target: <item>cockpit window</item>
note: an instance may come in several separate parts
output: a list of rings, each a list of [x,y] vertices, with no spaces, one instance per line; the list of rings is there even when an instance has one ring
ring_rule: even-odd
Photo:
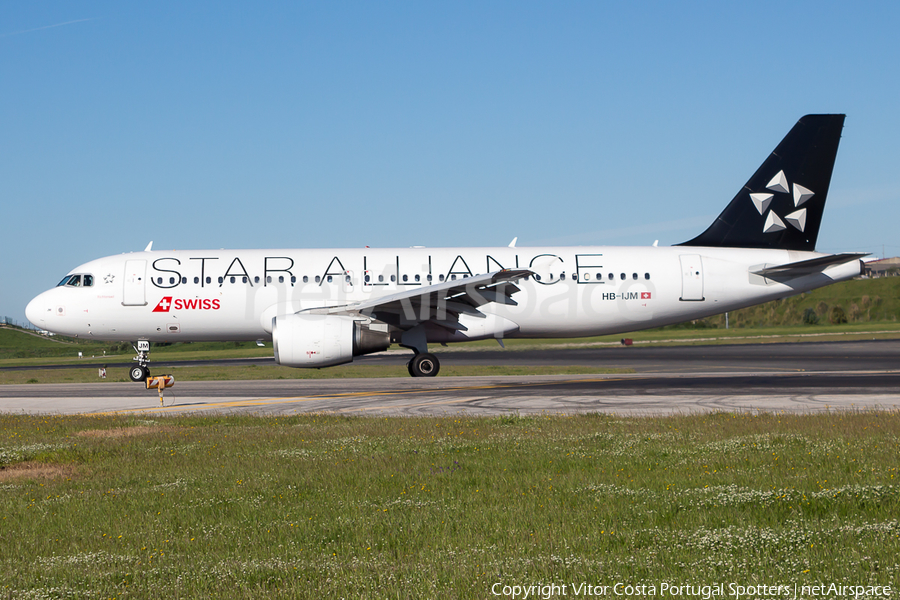
[[[93,276],[89,274],[75,274],[71,275],[67,275],[57,286],[58,287],[62,286],[75,287],[89,287],[93,286]]]

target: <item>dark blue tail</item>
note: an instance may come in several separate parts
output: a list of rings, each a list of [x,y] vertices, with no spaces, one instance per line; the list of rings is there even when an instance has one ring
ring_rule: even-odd
[[[845,116],[846,115],[809,115],[802,117],[707,230],[695,238],[680,245],[686,246],[769,248],[811,251],[815,248]]]

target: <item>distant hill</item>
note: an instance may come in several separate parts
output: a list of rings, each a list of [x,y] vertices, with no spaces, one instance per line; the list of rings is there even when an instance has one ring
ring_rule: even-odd
[[[828,286],[806,293],[748,308],[730,312],[728,321],[731,328],[753,327],[797,326],[801,325],[879,322],[896,322],[900,313],[900,277],[884,277],[872,279],[856,279]],[[669,327],[663,329],[692,328],[725,328],[725,315],[719,315],[708,318]]]

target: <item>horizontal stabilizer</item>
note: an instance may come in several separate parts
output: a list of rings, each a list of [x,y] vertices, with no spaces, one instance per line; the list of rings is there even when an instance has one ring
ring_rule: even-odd
[[[777,279],[794,278],[822,272],[828,267],[847,263],[861,258],[868,255],[868,253],[844,253],[840,254],[830,255],[776,266],[768,267],[755,271],[752,273],[765,277]]]

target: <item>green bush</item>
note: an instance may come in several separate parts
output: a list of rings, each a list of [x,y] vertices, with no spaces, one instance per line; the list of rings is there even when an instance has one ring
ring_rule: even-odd
[[[832,324],[844,324],[848,322],[848,320],[844,310],[840,306],[836,306],[831,308],[829,315],[829,319]]]
[[[802,323],[805,325],[815,325],[819,323],[819,318],[816,312],[813,308],[806,308],[803,313],[802,318]]]

